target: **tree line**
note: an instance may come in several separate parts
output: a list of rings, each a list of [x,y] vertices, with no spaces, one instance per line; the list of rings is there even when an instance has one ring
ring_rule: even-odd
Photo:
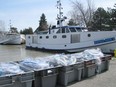
[[[74,1],[72,1],[72,3],[73,9],[71,10],[69,15],[67,15],[71,17],[70,18],[67,24],[68,25],[73,26],[77,25],[80,26],[84,26],[88,28],[90,32],[91,31],[99,31],[97,30],[103,31],[116,30],[116,5],[115,3],[113,8],[109,8],[105,9],[101,7],[98,7],[96,10],[92,1],[93,0],[85,0],[88,2],[84,3],[79,2],[81,1],[76,0]],[[24,30],[20,30],[20,33],[23,34],[30,34],[37,33],[41,31],[45,31],[51,27],[52,27],[52,25],[48,25],[46,17],[44,13],[42,13],[42,15],[40,17],[39,23],[37,28],[34,32],[33,29],[31,27],[23,29]],[[86,6],[83,5],[87,4],[86,5]]]
[[[114,4],[114,8],[108,8],[105,10],[104,8],[100,7],[97,7],[99,8],[95,9],[94,4],[93,5],[92,0],[85,0],[87,1],[86,6],[85,5],[84,7],[85,3],[84,4],[82,3],[77,0],[74,2],[72,2],[73,6],[73,10],[71,12],[71,19],[69,21],[68,25],[81,25],[79,26],[84,25],[91,31],[95,31],[99,30],[102,31],[113,30],[115,29],[116,31],[116,4]]]
[[[98,7],[96,10],[93,3],[92,4],[92,0],[85,0],[87,1],[86,6],[85,5],[84,7],[85,3],[84,4],[82,3],[77,0],[73,2],[72,1],[73,8],[70,12],[70,15],[71,17],[68,22],[67,25],[73,26],[76,25],[81,26],[85,26],[91,31],[99,31],[97,30],[103,31],[116,30],[116,4],[114,4],[114,8],[111,8],[105,9],[101,7]],[[35,32],[44,31],[50,27],[52,25],[48,26],[45,14],[43,13],[40,18],[39,25],[36,30]]]
[[[26,34],[24,35],[29,34],[33,34],[33,30],[30,26],[29,28],[26,28],[22,30],[20,30],[20,34]]]
[[[20,31],[21,34],[30,34],[37,33],[41,31],[44,31],[48,29],[48,26],[45,14],[43,12],[42,14],[39,21],[39,25],[35,31],[32,31],[34,30],[30,27]]]

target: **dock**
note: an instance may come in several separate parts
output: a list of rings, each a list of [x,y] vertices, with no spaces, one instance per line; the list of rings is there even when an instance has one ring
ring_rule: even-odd
[[[116,58],[113,58],[110,62],[109,70],[103,73],[99,74],[95,76],[81,81],[70,85],[67,87],[116,87]]]

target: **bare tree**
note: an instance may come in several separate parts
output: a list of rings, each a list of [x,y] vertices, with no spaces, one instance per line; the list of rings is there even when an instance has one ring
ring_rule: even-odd
[[[85,25],[86,27],[90,27],[93,16],[94,10],[94,8],[92,0],[86,0],[86,4],[84,3],[83,5],[80,1],[79,3],[79,0],[75,0],[77,1],[72,1],[73,7],[73,9],[71,13],[71,17],[80,25]],[[87,6],[84,6],[85,5]]]

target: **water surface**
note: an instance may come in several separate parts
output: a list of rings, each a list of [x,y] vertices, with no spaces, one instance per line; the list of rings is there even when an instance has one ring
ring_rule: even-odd
[[[30,58],[43,57],[51,55],[53,55],[53,53],[47,52],[38,51],[30,50],[25,49],[25,45],[0,45],[0,62],[15,61],[20,60],[26,58]]]

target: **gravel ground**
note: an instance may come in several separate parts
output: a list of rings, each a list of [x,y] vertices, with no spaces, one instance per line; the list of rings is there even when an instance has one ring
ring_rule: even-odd
[[[110,61],[110,63],[109,70],[103,73],[99,74],[95,76],[82,81],[76,83],[69,86],[67,87],[116,87],[116,58]]]

